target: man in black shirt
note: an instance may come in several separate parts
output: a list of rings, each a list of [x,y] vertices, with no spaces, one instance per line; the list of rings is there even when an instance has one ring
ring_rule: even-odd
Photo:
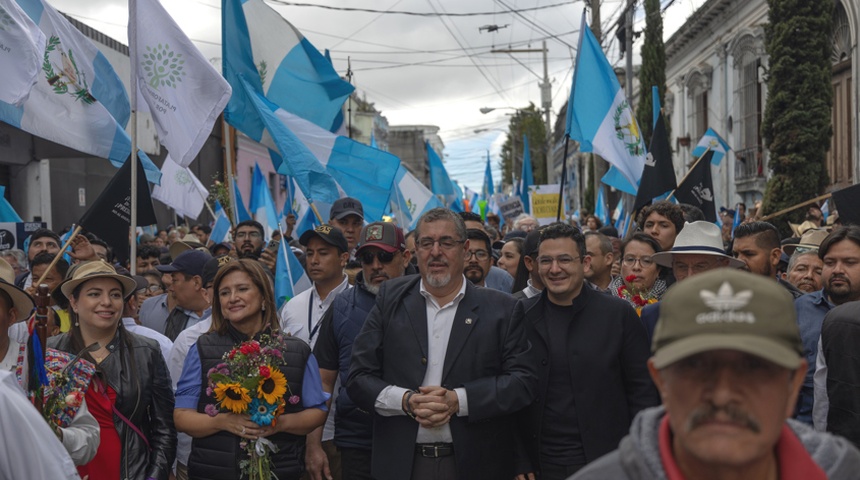
[[[565,479],[588,463],[617,448],[620,440],[626,435],[633,417],[641,410],[659,404],[659,398],[646,367],[650,353],[646,331],[633,309],[625,301],[585,287],[584,272],[591,260],[586,253],[584,234],[574,227],[559,223],[541,230],[536,262],[540,278],[545,287],[540,295],[524,300],[525,316],[530,342],[538,360],[539,388],[536,402],[523,411],[520,424],[525,445],[518,466],[519,478],[532,478],[535,472],[541,480]]]

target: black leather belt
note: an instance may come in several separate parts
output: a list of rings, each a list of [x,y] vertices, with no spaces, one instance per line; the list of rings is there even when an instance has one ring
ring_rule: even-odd
[[[417,454],[427,458],[436,458],[449,456],[454,454],[453,444],[449,443],[436,443],[432,444],[416,444],[415,450]]]

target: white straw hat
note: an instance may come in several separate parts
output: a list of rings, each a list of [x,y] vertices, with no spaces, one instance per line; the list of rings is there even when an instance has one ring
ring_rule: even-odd
[[[681,231],[677,236],[671,250],[653,254],[652,259],[659,265],[671,268],[673,259],[675,254],[689,254],[710,255],[729,259],[728,267],[741,268],[745,263],[726,254],[723,247],[720,228],[716,224],[705,221],[697,221],[690,223],[686,223]]]

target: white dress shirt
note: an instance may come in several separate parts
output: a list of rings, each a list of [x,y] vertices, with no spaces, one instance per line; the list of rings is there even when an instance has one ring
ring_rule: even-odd
[[[463,277],[460,290],[453,300],[445,305],[439,305],[433,295],[426,290],[423,278],[420,282],[420,294],[425,298],[428,336],[428,349],[427,366],[421,386],[441,386],[445,359],[452,326],[460,302],[465,295],[467,278]],[[399,386],[391,385],[382,390],[376,400],[375,407],[377,413],[384,416],[405,415],[402,406],[403,395],[409,390]],[[416,443],[453,443],[449,425],[449,423],[432,429],[419,426]],[[459,404],[459,411],[457,415],[463,417],[468,416],[468,403],[465,388],[455,388]]]
[[[129,332],[145,337],[153,339],[158,343],[165,361],[167,360],[173,346],[173,342],[166,336],[148,327],[142,325],[138,325],[132,317],[123,317],[122,319],[125,329]]]
[[[308,343],[312,350],[319,336],[319,330],[322,317],[338,295],[342,292],[352,288],[345,274],[342,282],[329,293],[325,299],[320,299],[315,285],[292,298],[283,305],[280,312],[281,330]],[[331,398],[329,413],[323,430],[322,441],[333,440],[335,429],[334,423],[335,419],[336,403],[340,382],[338,377],[335,383]]]
[[[819,336],[818,345],[818,350],[816,360],[816,365],[813,377],[814,389],[814,400],[812,412],[813,425],[815,430],[823,432],[827,431],[827,420],[829,409],[829,398],[827,390],[827,381],[828,369],[823,351],[821,338]]]

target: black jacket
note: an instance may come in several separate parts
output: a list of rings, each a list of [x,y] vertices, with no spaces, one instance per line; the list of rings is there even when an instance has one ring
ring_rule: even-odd
[[[526,336],[520,303],[509,295],[488,288],[476,287],[464,279],[466,286],[465,295],[457,306],[443,365],[442,386],[448,389],[466,388],[469,416],[455,415],[449,420],[459,478],[473,480],[513,479],[515,467],[515,413],[532,402],[537,384],[535,363]],[[347,386],[348,394],[360,408],[374,412],[376,398],[383,389],[392,385],[415,390],[423,383],[428,361],[428,331],[425,299],[420,292],[420,276],[406,276],[383,282],[374,306],[354,344]],[[399,480],[410,477],[419,423],[405,415],[390,416],[373,415],[372,475],[379,480]]]
[[[115,407],[147,437],[149,444],[120,418],[114,414],[114,422],[122,447],[120,466],[122,479],[141,480],[152,478],[159,480],[167,480],[175,458],[177,438],[173,420],[174,396],[170,377],[159,345],[153,340],[129,332],[120,324],[117,334],[108,346],[112,353],[97,367],[108,384],[117,393]],[[48,340],[51,347],[75,355],[79,353],[71,349],[71,335],[67,333]]]
[[[827,414],[827,431],[844,437],[860,448],[860,396],[856,387],[860,382],[860,359],[857,355],[857,347],[860,342],[860,302],[849,302],[832,309],[824,318],[821,330],[821,351],[827,366],[826,390],[829,406]]]
[[[660,404],[660,398],[647,370],[647,361],[650,355],[646,332],[634,310],[626,301],[594,290],[584,285],[579,296],[573,301],[574,313],[568,332],[568,354],[578,426],[587,463],[617,448],[620,441],[627,433],[634,416],[643,409]],[[519,424],[526,455],[519,458],[518,473],[539,471],[539,455],[542,419],[546,404],[551,359],[544,313],[548,299],[545,291],[540,295],[524,301],[525,317],[529,339],[538,362],[539,389],[535,402],[521,413]]]

